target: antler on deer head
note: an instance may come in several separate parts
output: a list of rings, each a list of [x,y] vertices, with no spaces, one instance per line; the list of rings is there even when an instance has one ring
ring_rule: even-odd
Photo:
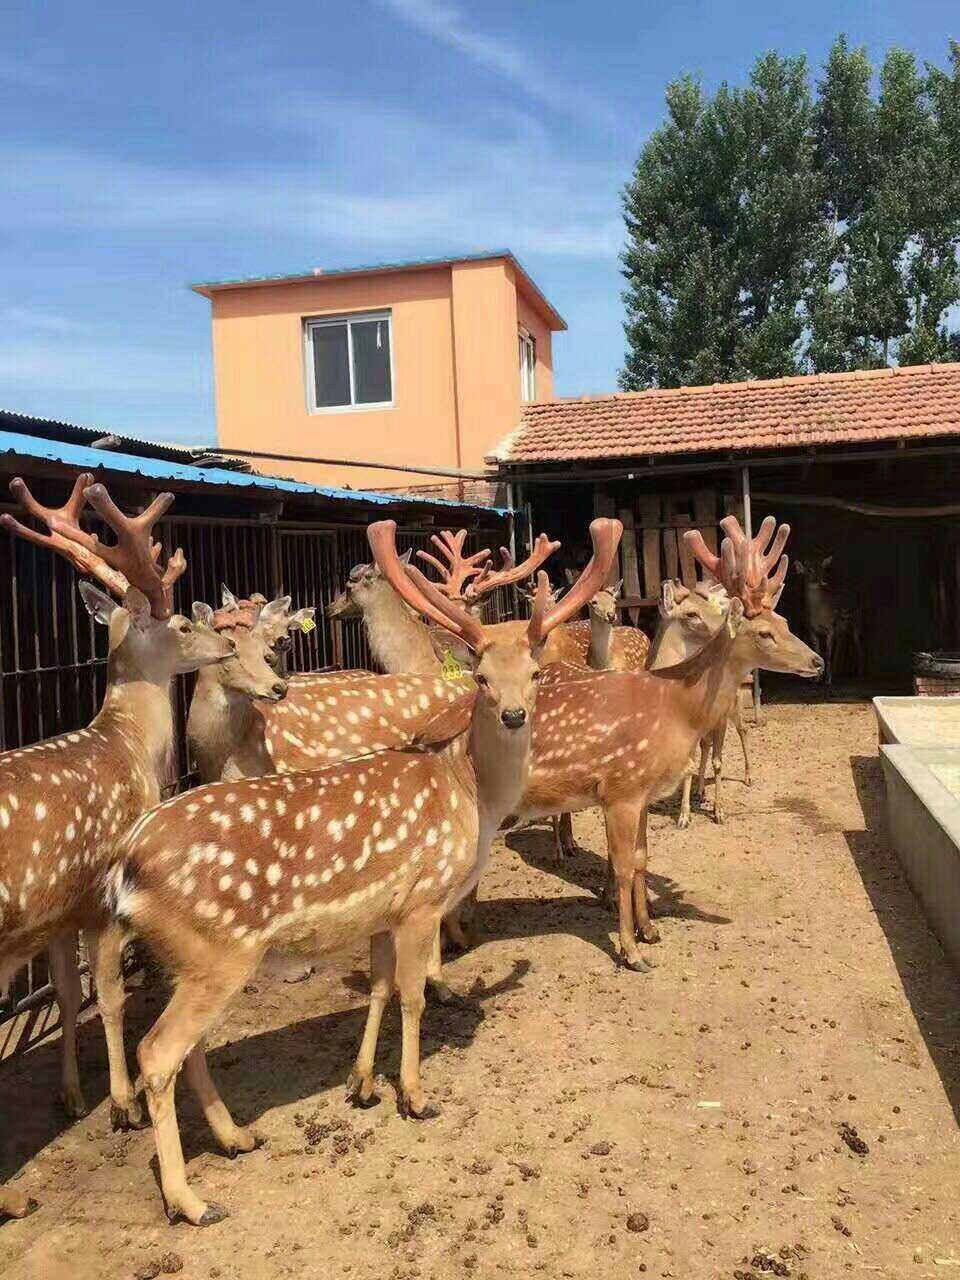
[[[789,560],[787,556],[781,554],[791,531],[788,524],[778,526],[774,516],[766,516],[755,538],[748,539],[736,518],[731,514],[719,522],[725,534],[719,556],[709,550],[699,530],[688,530],[684,536],[694,556],[722,585],[731,597],[738,597],[743,604],[745,615],[751,617],[774,608],[784,587]]]
[[[542,532],[535,541],[532,552],[523,562],[518,565],[507,548],[501,546],[502,569],[493,570],[487,565],[475,581],[468,586],[465,593],[465,598],[474,603],[484,599],[499,587],[516,584],[534,576],[543,564],[561,545],[559,541],[552,541]]]
[[[561,599],[548,606],[549,580],[545,571],[540,570],[537,580],[537,593],[528,629],[531,647],[536,647],[543,643],[554,628],[577,614],[603,586],[614,560],[623,531],[623,524],[618,519],[598,518],[591,523],[590,532],[594,553],[578,579]]]
[[[102,556],[97,537],[81,528],[79,521],[94,479],[91,473],[81,473],[77,477],[68,500],[59,508],[48,508],[34,498],[23,479],[17,476],[10,483],[11,492],[25,512],[46,525],[49,533],[45,534],[23,524],[8,512],[0,516],[0,524],[24,540],[46,547],[67,559],[79,573],[98,579],[111,593],[122,599],[130,585],[126,577],[116,568],[110,566]]]
[[[491,554],[486,547],[468,556],[463,556],[463,548],[467,535],[467,529],[461,529],[456,533],[442,529],[439,534],[431,534],[431,541],[445,559],[446,564],[427,551],[419,550],[416,555],[436,568],[441,578],[438,588],[449,598],[459,599],[464,597],[464,587],[469,579],[481,574]]]
[[[431,583],[413,566],[403,564],[396,549],[396,522],[391,520],[374,522],[367,528],[368,540],[379,570],[401,598],[415,610],[464,640],[477,652],[481,652],[487,642],[482,624],[465,609],[445,596],[436,584]]]
[[[102,484],[94,484],[86,489],[86,499],[118,537],[115,545],[107,545],[95,538],[95,551],[109,566],[118,571],[147,597],[153,618],[160,620],[170,617],[173,611],[173,583],[186,571],[186,560],[180,547],[169,558],[162,573],[159,567],[160,546],[151,539],[152,528],[175,500],[170,492],[158,495],[143,512],[136,516],[129,516],[119,510]]]

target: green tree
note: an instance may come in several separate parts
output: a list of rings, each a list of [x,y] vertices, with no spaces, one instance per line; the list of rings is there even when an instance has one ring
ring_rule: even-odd
[[[894,47],[885,55],[875,96],[870,59],[840,36],[831,50],[813,102],[804,60],[768,53],[758,59],[745,89],[722,86],[711,99],[690,76],[667,86],[667,121],[644,145],[623,196],[627,241],[622,256],[628,354],[619,380],[624,390],[949,359],[958,347],[946,320],[960,297],[960,45],[951,44],[949,66],[920,69],[911,53]]]

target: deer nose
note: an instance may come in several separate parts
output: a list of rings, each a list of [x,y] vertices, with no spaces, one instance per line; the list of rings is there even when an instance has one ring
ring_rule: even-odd
[[[521,707],[517,708],[509,708],[502,711],[501,718],[502,723],[507,727],[511,729],[517,729],[523,726],[526,720],[526,712],[524,708]]]
[[[281,680],[274,683],[272,687],[272,690],[277,699],[281,699],[286,695],[288,687],[287,683]]]
[[[822,675],[825,669],[825,663],[823,658],[818,655],[814,655],[813,660],[813,665],[816,675],[818,676]]]

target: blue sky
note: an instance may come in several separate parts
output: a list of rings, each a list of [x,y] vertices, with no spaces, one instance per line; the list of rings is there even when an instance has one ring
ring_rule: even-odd
[[[253,3],[82,4],[7,4],[0,26],[0,357],[0,406],[162,439],[210,440],[214,434],[208,303],[187,290],[188,281],[511,247],[571,325],[556,346],[557,389],[562,395],[612,390],[622,355],[619,192],[643,139],[660,122],[665,82],[685,70],[700,75],[706,85],[743,81],[756,54],[768,48],[806,54],[816,69],[839,30],[877,55],[894,42],[943,63],[948,36],[960,34],[956,0],[809,0],[802,5],[753,0],[609,0],[603,5],[560,0],[371,0]]]

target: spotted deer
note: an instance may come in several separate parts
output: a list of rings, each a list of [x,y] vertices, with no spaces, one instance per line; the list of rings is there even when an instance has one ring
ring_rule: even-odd
[[[862,610],[856,595],[851,589],[836,586],[831,577],[834,556],[829,556],[806,562],[795,561],[795,571],[802,576],[806,608],[808,637],[813,648],[823,657],[825,664],[824,680],[827,685],[832,683],[836,656],[843,642],[849,646],[855,672],[862,676],[864,669],[864,656]]]
[[[158,562],[160,547],[150,539],[153,527],[174,500],[171,494],[160,494],[139,516],[124,515],[90,473],[79,474],[68,499],[59,509],[42,506],[18,477],[10,488],[26,513],[47,527],[45,534],[5,513],[0,520],[9,532],[64,556],[79,572],[103,584],[120,603],[84,580],[79,587],[86,609],[109,630],[106,694],[100,710],[89,726],[0,755],[0,990],[19,967],[47,948],[62,1019],[63,1103],[71,1116],[86,1114],[76,1058],[76,1020],[82,998],[75,946],[76,930],[83,930],[97,983],[115,1087],[115,1123],[124,1127],[140,1122],[139,1110],[126,1077],[122,1041],[114,1034],[123,990],[102,973],[97,937],[104,920],[98,883],[130,824],[159,800],[161,788],[169,779],[174,737],[170,687],[173,676],[221,662],[234,652],[231,642],[173,612],[173,584],[187,566],[179,548],[162,569]],[[89,503],[118,539],[110,546],[80,526],[81,514]],[[0,1215],[21,1216],[30,1206],[14,1190],[0,1188]]]
[[[275,704],[287,697],[288,683],[275,672],[279,649],[284,645],[291,630],[302,627],[314,614],[313,608],[290,612],[290,596],[282,596],[268,603],[264,598],[239,601],[228,593],[220,610],[198,601],[193,604],[193,622],[232,639],[236,653],[227,660],[198,674],[186,722],[188,742],[201,782],[211,782],[227,777],[257,776],[277,770],[266,740],[266,704]]]
[[[204,1200],[187,1185],[174,1101],[174,1082],[182,1065],[218,1141],[229,1152],[251,1150],[257,1136],[235,1124],[217,1093],[206,1062],[203,1037],[270,947],[307,941],[325,953],[371,938],[372,991],[367,1023],[348,1089],[359,1103],[374,1099],[374,1056],[382,1014],[396,985],[400,992],[403,1032],[399,1101],[403,1112],[420,1118],[432,1113],[420,1078],[419,1039],[425,979],[441,916],[478,879],[499,825],[520,799],[529,765],[530,726],[540,672],[540,653],[550,632],[577,611],[607,576],[619,535],[616,522],[601,520],[591,526],[595,554],[576,587],[554,609],[547,609],[545,573],[539,601],[526,628],[485,626],[397,557],[393,521],[371,525],[368,538],[379,569],[405,601],[445,630],[476,685],[437,713],[445,743],[427,751],[389,751],[305,773],[216,783],[166,802],[145,816],[130,832],[106,885],[119,932],[132,928],[162,960],[174,979],[174,996],[139,1048],[139,1060],[158,1150],[162,1189],[169,1214],[201,1225],[225,1217],[225,1210]]]
[[[747,539],[734,517],[725,517],[722,557],[712,556],[698,531],[685,534],[693,553],[731,597],[722,625],[696,654],[675,666],[639,673],[588,673],[541,690],[535,722],[530,777],[518,810],[519,817],[545,817],[600,805],[604,813],[609,857],[616,885],[621,960],[632,970],[648,969],[636,941],[656,942],[658,935],[650,920],[646,889],[648,805],[672,794],[682,781],[698,743],[727,718],[743,678],[754,666],[812,677],[822,672],[822,659],[790,632],[789,625],[773,608],[786,574],[787,557],[779,558],[790,529],[767,518],[755,539]]]
[[[659,608],[660,621],[651,652],[649,669],[654,670],[681,662],[693,655],[721,627],[729,601],[722,586],[708,577],[691,590],[678,581],[668,579],[662,584]],[[703,800],[706,765],[712,760],[714,776],[714,819],[719,823],[723,821],[723,810],[720,798],[720,782],[722,775],[723,747],[728,724],[733,724],[739,736],[744,759],[746,786],[751,784],[750,765],[739,694],[735,699],[728,720],[714,730],[710,737],[699,744],[699,763],[692,757],[690,769],[684,778],[678,827],[686,828],[691,822],[691,797],[694,773],[698,775],[698,799]]]

